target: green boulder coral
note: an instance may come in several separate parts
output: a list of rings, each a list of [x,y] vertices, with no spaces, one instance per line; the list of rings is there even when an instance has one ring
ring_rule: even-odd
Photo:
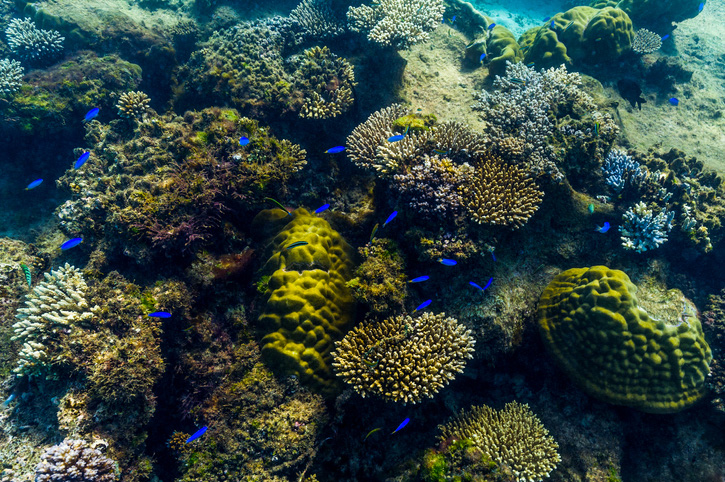
[[[540,331],[546,346],[564,371],[589,394],[606,402],[634,407],[646,412],[667,413],[679,411],[696,403],[705,393],[704,383],[712,357],[694,306],[677,290],[662,291],[649,287],[639,292],[624,272],[600,266],[589,268],[576,268],[565,271],[556,276],[544,291],[539,301],[538,314]]]

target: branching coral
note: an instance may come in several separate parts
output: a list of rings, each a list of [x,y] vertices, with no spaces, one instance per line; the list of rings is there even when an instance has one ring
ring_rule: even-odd
[[[475,341],[468,330],[454,319],[443,314],[434,315],[427,312],[416,318],[409,316],[397,316],[378,323],[369,323],[356,327],[337,343],[333,355],[335,371],[362,396],[376,396],[388,401],[415,403],[433,396],[463,370],[466,360],[472,358]]]
[[[627,210],[624,214],[622,220],[622,225],[618,228],[621,234],[622,246],[628,250],[633,250],[639,253],[656,248],[665,243],[668,239],[668,234],[671,229],[675,213],[666,209],[662,209],[655,215],[653,210],[648,208],[644,202],[638,202],[635,206]]]
[[[618,193],[622,191],[628,182],[638,184],[646,177],[647,172],[640,167],[640,164],[625,152],[618,149],[612,149],[605,160],[602,166],[606,184],[610,186],[614,192]]]
[[[353,68],[345,59],[337,57],[326,47],[314,47],[305,51],[302,64],[295,73],[298,83],[305,86],[304,91],[310,92],[310,96],[306,98],[300,109],[299,115],[303,118],[325,119],[335,117],[349,110],[353,103],[353,88],[355,84]]]
[[[506,164],[499,156],[492,155],[484,158],[475,165],[475,170],[465,188],[464,202],[474,221],[480,224],[489,224],[509,226],[516,228],[523,226],[539,207],[543,194],[524,170],[517,166]]]
[[[558,450],[559,446],[538,418],[534,415],[526,404],[511,401],[501,410],[496,410],[485,405],[472,407],[468,412],[464,411],[445,425],[439,427],[442,433],[441,440],[444,441],[448,439],[469,440],[486,455],[498,464],[508,466],[516,477],[517,482],[525,482],[540,481],[548,477],[561,460]]]
[[[43,61],[52,59],[58,56],[62,51],[64,38],[56,31],[42,30],[37,28],[34,22],[30,19],[14,19],[9,22],[6,32],[9,48],[22,59],[30,61]]]
[[[18,61],[6,59],[2,59],[0,62],[0,95],[6,96],[15,92],[20,88],[24,70]]]
[[[642,54],[647,54],[659,50],[662,44],[661,37],[657,34],[641,27],[635,32],[632,44],[632,49],[635,53]]]
[[[298,24],[303,31],[306,37],[314,39],[326,39],[340,35],[344,32],[345,28],[343,23],[336,18],[329,5],[329,0],[303,0],[289,13],[289,18]]]
[[[369,40],[383,46],[391,46],[397,49],[406,49],[414,44],[425,41],[429,38],[429,33],[437,27],[441,20],[445,8],[442,0],[379,0],[371,6],[350,7],[347,13],[349,29],[353,31],[366,33]]]
[[[44,482],[61,481],[68,482],[112,482],[118,479],[119,474],[116,462],[106,457],[89,443],[83,440],[66,439],[62,442],[45,450],[41,457],[41,461],[35,469],[35,482]]]
[[[23,375],[50,375],[47,370],[58,361],[57,357],[61,339],[68,336],[79,325],[90,322],[94,315],[86,299],[87,287],[80,270],[67,264],[46,275],[44,280],[27,296],[26,307],[18,309],[17,317],[21,320],[13,325],[14,333],[13,340],[18,340],[22,343],[17,366],[14,371]]]
[[[149,107],[150,99],[148,95],[140,91],[130,91],[120,95],[116,107],[117,107],[119,116],[127,118],[142,119],[145,115]]]

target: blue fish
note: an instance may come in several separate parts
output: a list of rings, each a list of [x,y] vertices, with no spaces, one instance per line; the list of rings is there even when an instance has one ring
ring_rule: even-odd
[[[551,28],[553,29],[555,26],[555,20],[551,20],[550,25]]]
[[[248,143],[249,145],[250,140],[248,137],[244,136],[243,136],[239,138],[239,145],[242,146],[246,146]]]
[[[670,34],[668,34],[664,35],[661,39],[661,41],[664,41],[670,37]]]
[[[93,108],[87,112],[84,118],[83,122],[86,122],[91,120],[98,116],[99,112],[99,108]]]
[[[429,276],[419,276],[421,277],[417,277],[409,281],[409,283],[416,283],[426,281],[429,279]]]
[[[491,252],[490,250],[492,257],[493,261],[496,262],[497,260],[495,256],[493,249]]]
[[[679,104],[679,100],[677,98],[673,97],[669,99],[669,103],[674,106],[677,106]]]
[[[480,56],[480,59],[479,59],[481,63],[482,63],[484,59],[485,59],[487,54],[486,53],[482,53]]]
[[[402,429],[409,423],[410,419],[408,418],[406,418],[398,427],[395,431],[391,433],[391,435],[397,432]]]
[[[24,189],[29,190],[33,189],[36,187],[40,185],[43,181],[42,177],[41,179],[37,179],[28,184],[28,186]]]
[[[456,16],[455,15],[450,19],[449,20],[449,21],[452,26],[455,21],[456,20]]]
[[[74,238],[67,241],[63,243],[60,247],[61,250],[67,250],[72,248],[78,245],[83,241],[82,238],[78,237],[79,238]]]
[[[496,23],[493,23],[488,26],[488,30],[492,30],[496,25]]]
[[[551,18],[552,17],[548,16],[544,18],[543,21],[544,22],[546,22],[550,20]]]
[[[596,227],[596,231],[603,234],[607,232],[610,228],[610,223],[606,222],[604,222],[603,226],[599,227],[599,226]]]
[[[698,8],[698,12],[702,12],[704,8],[705,3],[703,2],[699,4]]]
[[[338,153],[341,152],[345,150],[345,146],[335,146],[337,147],[333,147],[325,151],[325,153],[332,154]]]
[[[433,300],[429,299],[420,304],[413,312],[414,313],[420,310],[424,309],[429,306],[432,302],[432,301]]]
[[[395,135],[388,138],[388,142],[396,142],[401,140],[406,136],[403,134],[399,134],[401,135]]]
[[[204,426],[188,438],[185,442],[185,444],[187,444],[195,440],[200,437],[207,431],[208,427]]]
[[[441,258],[437,260],[439,261],[438,262],[446,266],[455,266],[457,263],[457,261],[451,259],[447,259]]]
[[[481,291],[485,291],[491,284],[493,280],[493,278],[490,278],[487,283],[484,287],[482,287],[476,283],[472,281],[469,282],[469,284],[478,289]]]
[[[331,206],[329,205],[331,204],[328,203],[324,204],[315,210],[314,213],[318,214],[325,211],[326,210]]]
[[[383,224],[382,228],[383,227],[384,227],[396,217],[398,213],[397,211],[393,211],[386,220]]]
[[[86,151],[80,156],[74,164],[74,168],[77,169],[79,168],[86,163],[90,156],[90,152]]]
[[[158,312],[154,312],[147,315],[148,317],[159,318],[164,318],[164,319],[172,317],[171,313],[164,311],[156,311]]]

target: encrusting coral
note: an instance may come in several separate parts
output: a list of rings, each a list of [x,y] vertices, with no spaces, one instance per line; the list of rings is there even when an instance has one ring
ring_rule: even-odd
[[[99,449],[93,448],[91,444],[83,440],[73,439],[67,439],[62,442],[45,450],[41,457],[41,461],[35,469],[35,482],[52,482],[56,481],[71,482],[112,482],[119,479],[118,467],[115,462],[102,454]]]
[[[694,404],[705,395],[704,382],[713,356],[704,338],[696,307],[676,290],[660,291],[650,287],[638,290],[625,273],[602,266],[590,268],[576,268],[565,271],[556,276],[541,295],[538,308],[539,328],[545,344],[558,363],[573,380],[592,396],[613,404],[630,406],[646,412],[659,413],[677,412]]]
[[[463,410],[460,414],[444,425],[439,427],[442,433],[441,440],[444,444],[447,440],[469,440],[488,457],[498,464],[510,468],[518,482],[538,482],[549,476],[561,460],[558,450],[559,446],[538,418],[534,415],[526,404],[511,401],[500,411],[485,405],[481,406],[474,406],[468,411]]]
[[[457,373],[462,372],[467,359],[471,359],[475,342],[468,329],[443,313],[436,315],[426,312],[415,319],[408,315],[392,317],[380,322],[367,323],[353,329],[340,341],[336,343],[332,364],[338,374],[362,396],[376,396],[388,401],[408,403],[416,403],[432,397],[453,379]]]
[[[379,0],[371,6],[365,5],[357,7],[349,7],[347,14],[349,30],[366,33],[369,40],[383,46],[391,46],[397,49],[407,49],[414,44],[426,41],[429,37],[429,33],[440,24],[445,8],[443,0]]]

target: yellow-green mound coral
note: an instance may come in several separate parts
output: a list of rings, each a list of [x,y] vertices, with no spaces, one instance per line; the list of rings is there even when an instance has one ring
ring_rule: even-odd
[[[704,394],[704,383],[712,357],[710,349],[704,338],[696,308],[676,290],[659,293],[655,298],[643,289],[638,300],[637,289],[624,272],[600,266],[589,268],[575,268],[562,272],[548,285],[540,298],[538,312],[540,330],[545,343],[562,368],[589,394],[610,403],[630,406],[647,412],[666,413],[679,411],[697,402]]]
[[[518,482],[540,481],[549,476],[550,472],[555,469],[561,458],[558,453],[558,445],[541,422],[531,411],[527,405],[513,402],[507,404],[503,410],[497,410],[487,406],[473,407],[467,412],[463,411],[446,425],[439,427],[442,431],[441,442],[453,439],[469,440],[487,456],[498,464],[510,467]]]
[[[352,277],[354,251],[326,221],[300,208],[288,216],[280,209],[262,211],[254,220],[254,224],[267,224],[271,227],[283,225],[271,242],[273,253],[262,269],[261,274],[269,276],[267,304],[259,320],[267,333],[262,340],[262,356],[270,365],[281,373],[298,376],[302,382],[325,394],[334,393],[335,385],[330,366],[330,353],[334,341],[341,339],[352,320],[354,304],[350,290],[346,284]]]
[[[414,319],[409,316],[397,316],[378,323],[369,323],[355,328],[341,341],[336,344],[333,366],[338,374],[362,396],[373,395],[388,401],[398,401],[414,403],[433,396],[463,370],[466,360],[471,358],[475,341],[468,330],[454,319],[441,314],[435,315],[427,312]]]

